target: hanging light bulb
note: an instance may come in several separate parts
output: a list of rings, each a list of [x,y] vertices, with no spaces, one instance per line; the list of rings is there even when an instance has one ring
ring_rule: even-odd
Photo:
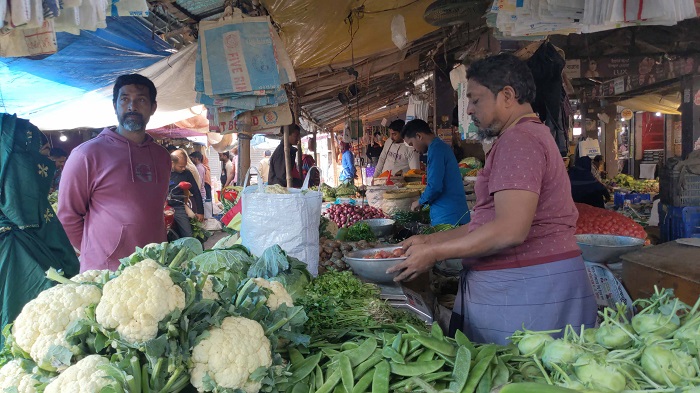
[[[661,117],[662,115],[662,113],[660,112],[656,112],[656,117]]]
[[[65,142],[69,139],[68,138],[65,134],[61,133],[59,139],[61,142]]]

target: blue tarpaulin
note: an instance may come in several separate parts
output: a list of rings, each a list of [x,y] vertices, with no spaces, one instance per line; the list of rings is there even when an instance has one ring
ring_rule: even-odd
[[[84,31],[78,36],[65,33],[57,33],[59,52],[39,60],[26,58],[0,58],[0,112],[16,113],[21,117],[31,119],[32,115],[82,96],[87,92],[111,85],[119,75],[137,72],[172,54],[172,47],[153,33],[139,18],[129,17],[107,17],[107,29],[99,29],[94,32]]]

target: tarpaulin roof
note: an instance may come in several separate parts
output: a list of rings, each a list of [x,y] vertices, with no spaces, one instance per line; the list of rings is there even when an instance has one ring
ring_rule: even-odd
[[[618,102],[617,105],[628,108],[635,111],[658,112],[669,115],[681,115],[679,108],[681,104],[681,99],[680,92],[668,95],[650,94],[642,95]]]
[[[352,56],[351,49],[355,49],[353,56],[357,59],[394,48],[391,35],[391,23],[394,16],[400,14],[404,17],[407,37],[409,42],[419,38],[437,29],[423,20],[423,15],[426,9],[434,0],[376,0],[369,2],[362,0],[261,0],[280,29],[280,35],[296,69],[317,67],[350,60]],[[352,48],[350,46],[350,26],[345,19],[353,13],[353,30]]]
[[[39,60],[26,58],[0,58],[0,109],[32,120],[38,114],[80,97],[87,92],[112,85],[118,75],[137,72],[157,62],[170,54],[171,47],[151,31],[140,18],[125,17],[119,18],[109,17],[107,21],[107,29],[99,29],[94,32],[84,31],[78,36],[65,33],[57,33],[59,52]],[[60,114],[78,117],[86,113],[58,111]],[[106,123],[100,124],[79,124],[75,126],[100,126]]]

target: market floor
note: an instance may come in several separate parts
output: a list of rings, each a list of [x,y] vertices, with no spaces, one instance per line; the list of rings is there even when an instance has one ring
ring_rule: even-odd
[[[228,235],[226,232],[222,231],[212,231],[212,235],[211,236],[204,244],[204,249],[207,250],[212,248],[219,240]]]

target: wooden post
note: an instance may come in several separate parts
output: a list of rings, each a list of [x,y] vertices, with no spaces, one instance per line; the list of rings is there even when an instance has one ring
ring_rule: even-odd
[[[284,150],[285,162],[286,174],[287,188],[292,186],[292,159],[290,151],[289,134],[289,126],[287,125],[283,127],[283,136]]]
[[[337,146],[335,138],[335,133],[332,129],[330,132],[330,139],[332,154],[331,160],[332,166],[333,179],[331,184],[335,184],[337,185],[338,176],[337,169]]]
[[[302,161],[302,151],[301,136],[298,141],[297,148],[297,168],[298,172],[302,177],[302,166],[303,168]],[[302,180],[303,182],[303,177]]]
[[[238,175],[238,180],[239,186],[246,184],[246,182],[250,183],[249,180],[251,178],[245,178],[246,174],[247,174],[251,164],[251,151],[250,144],[252,137],[247,134],[239,133],[238,138],[239,142],[238,149],[238,161],[237,165]]]

